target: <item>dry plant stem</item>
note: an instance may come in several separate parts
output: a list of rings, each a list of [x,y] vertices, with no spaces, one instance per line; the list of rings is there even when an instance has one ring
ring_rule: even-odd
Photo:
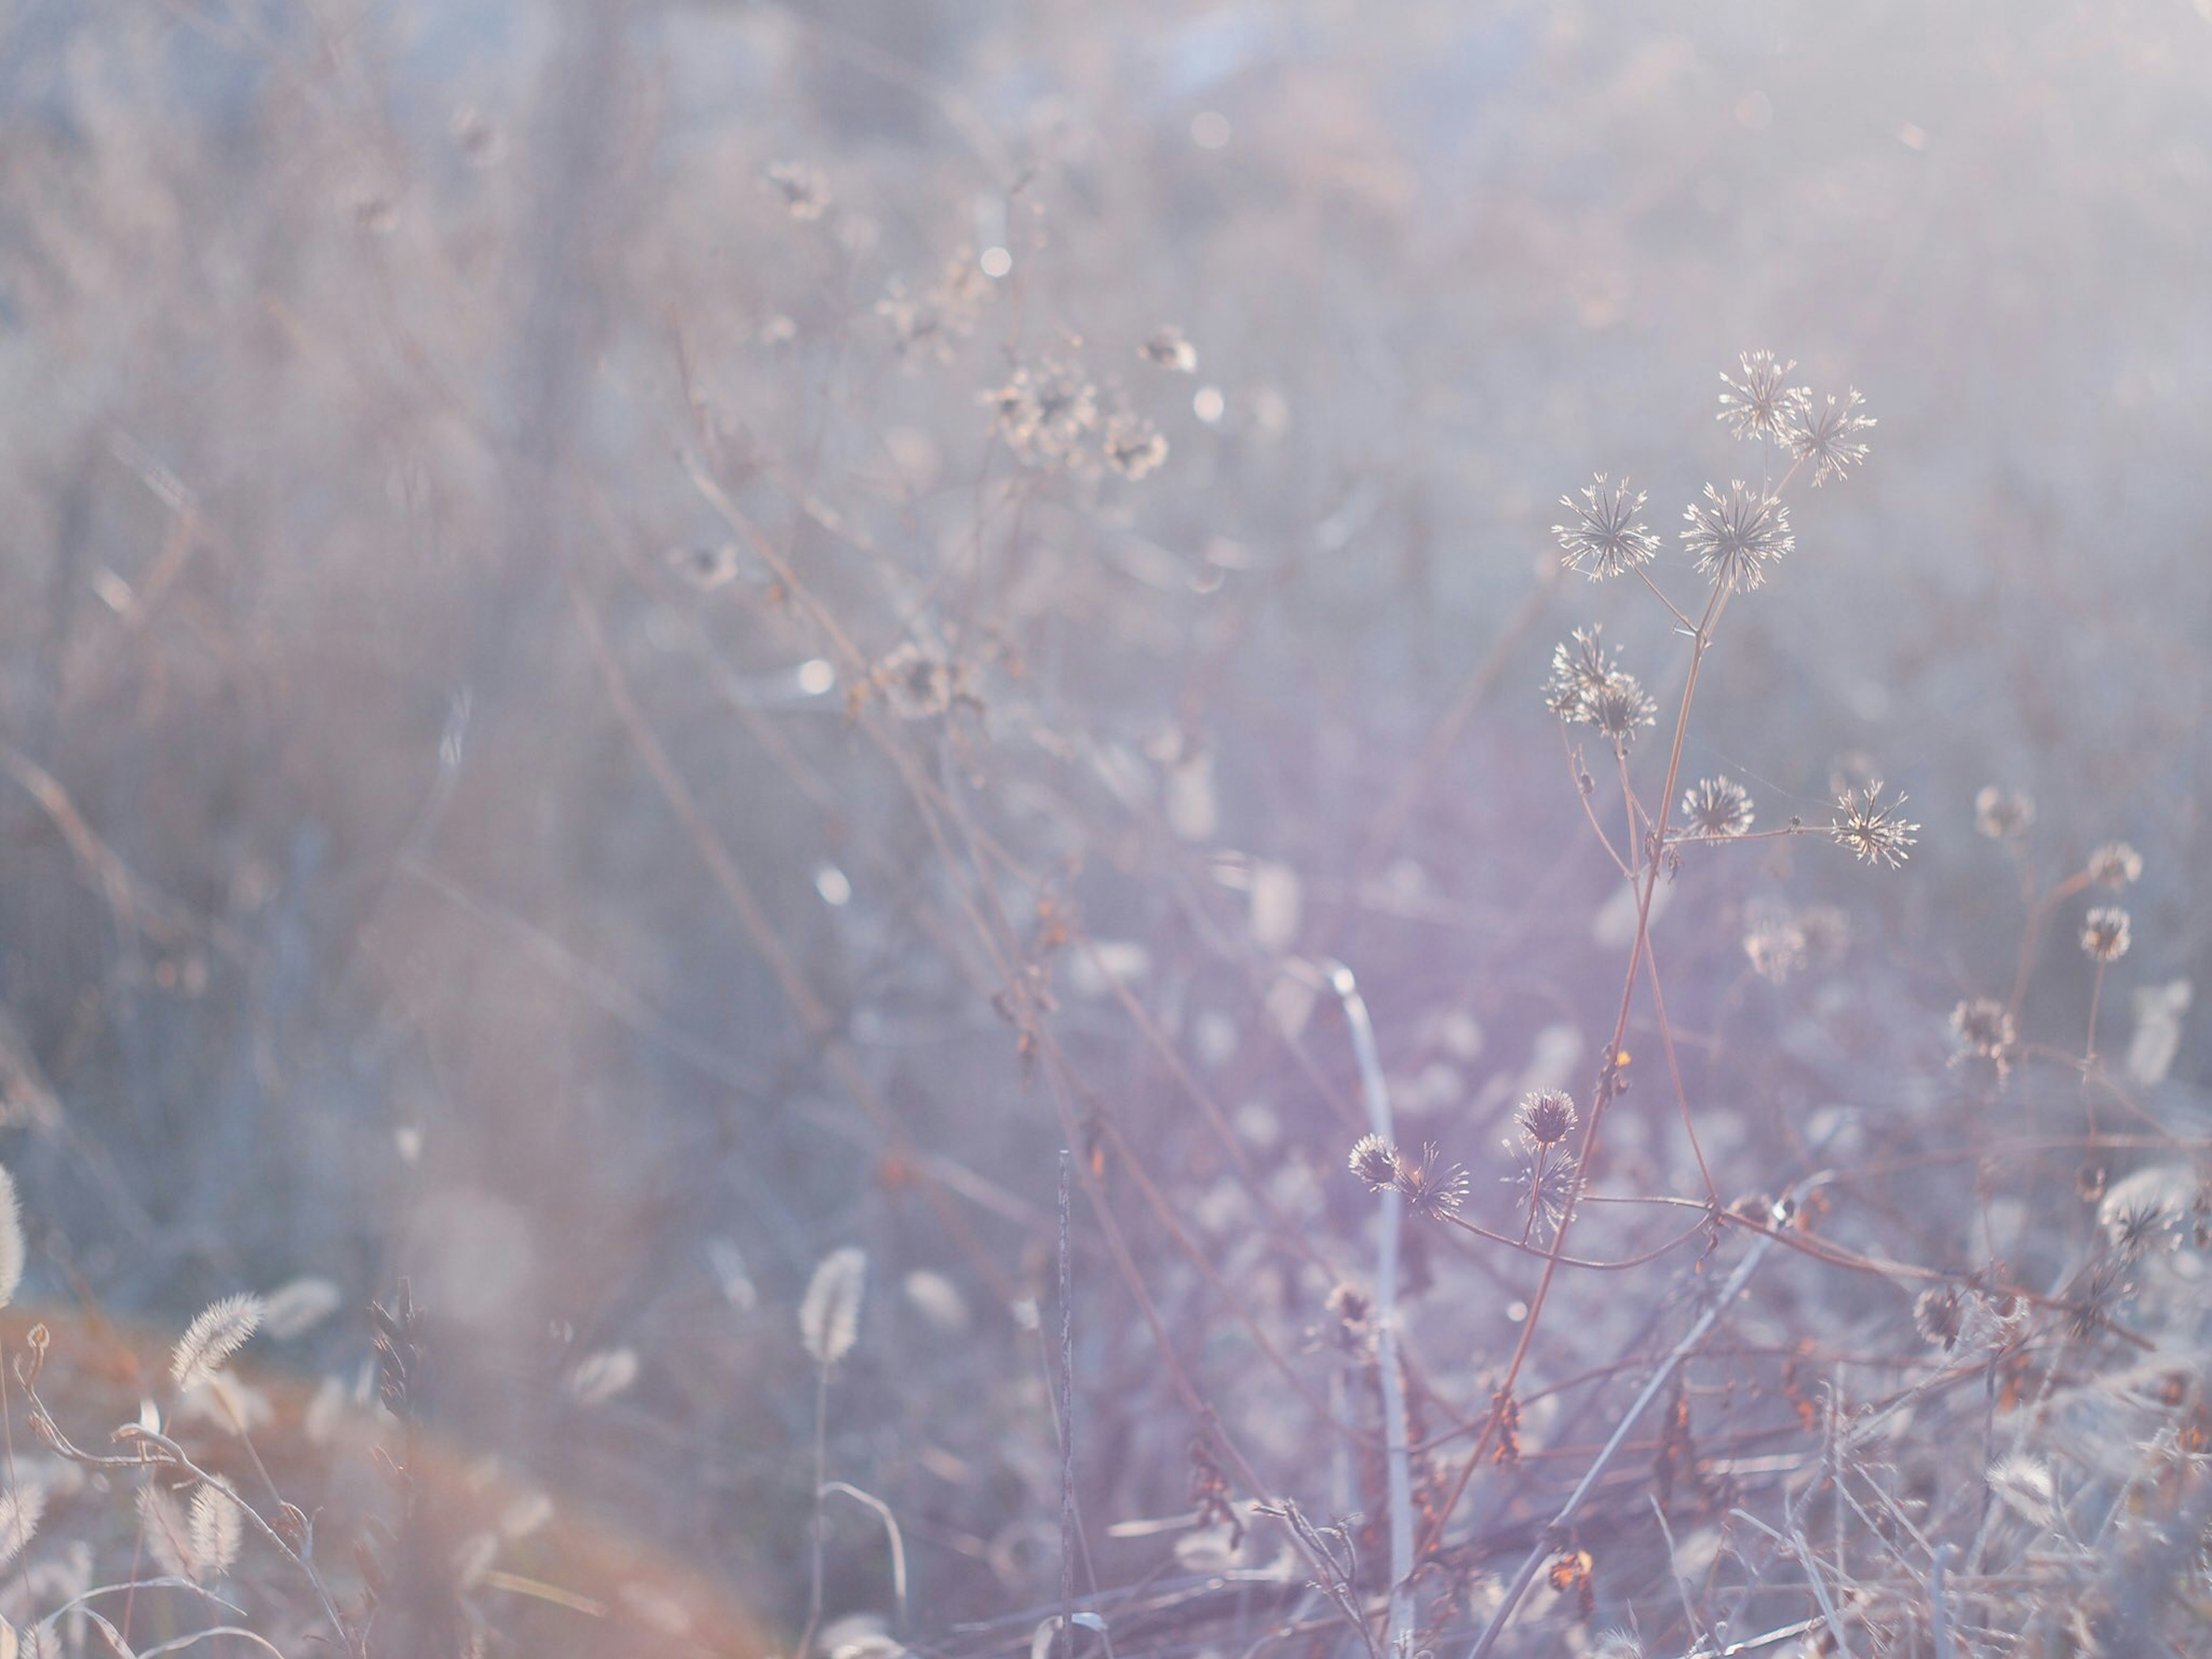
[[[1469,1653],[1468,1659],[1486,1659],[1543,1564],[1559,1548],[1559,1541],[1646,1409],[1742,1291],[1767,1255],[1774,1240],[1770,1235],[1755,1240],[1710,1304],[1662,1361],[1620,1420],[1605,1445],[1510,1579],[1495,1613]],[[1798,1202],[1827,1177],[1817,1175],[1798,1183],[1791,1197]]]
[[[2083,1063],[2085,1073],[2097,1064],[2097,1032],[2102,988],[2108,963],[2100,960],[2095,963],[2093,979],[2093,990],[2087,1020],[2087,1029]],[[2094,1134],[2095,1127],[2093,1106],[2090,1128]]]
[[[862,1504],[876,1515],[884,1528],[890,1551],[895,1602],[894,1634],[904,1631],[908,1608],[908,1577],[902,1534],[889,1505],[872,1494],[841,1480],[823,1483],[821,1495],[843,1495]]]
[[[2016,1020],[2026,996],[2044,930],[2053,910],[2067,899],[2086,890],[2092,884],[2087,870],[2082,870],[2062,882],[2031,905],[2024,927],[2014,983],[2007,1006],[2008,1013]]]
[[[1397,1291],[1399,1241],[1403,1218],[1403,1195],[1393,1186],[1381,1194],[1376,1284],[1376,1363],[1383,1410],[1390,1549],[1390,1577],[1384,1652],[1395,1656],[1412,1636],[1411,1580],[1414,1565],[1414,1540],[1409,1442],[1404,1382],[1399,1352]],[[1369,1014],[1352,970],[1339,961],[1322,964],[1349,1026],[1372,1133],[1391,1146],[1395,1140],[1391,1105]]]
[[[1458,1478],[1428,1529],[1424,1549],[1434,1549],[1482,1458],[1526,1359],[1565,1250],[1578,1205],[1571,1200],[1559,1225],[1516,1346],[1498,1392],[1498,1400]],[[1638,922],[1614,1028],[1577,1155],[1578,1180],[1587,1180],[1590,1158],[1610,1098],[1617,1060],[1626,1032],[1647,940],[1652,898],[1662,866],[1661,859],[1650,859],[1638,902]],[[1691,661],[1680,707],[1653,840],[1654,847],[1662,847],[1702,661],[1726,598],[1726,590],[1716,587],[1695,633]]]
[[[826,1467],[826,1412],[830,1365],[826,1363],[818,1364],[814,1445],[815,1479],[813,1511],[810,1531],[811,1576],[808,1619],[793,1652],[801,1659],[810,1653],[814,1632],[819,1623],[823,1607],[824,1562],[824,1502],[827,1488]]]
[[[1057,1189],[1058,1244],[1058,1291],[1061,1317],[1058,1376],[1061,1460],[1060,1548],[1061,1632],[1066,1659],[1073,1659],[1075,1524],[1074,1520],[1074,1437],[1073,1417],[1073,1317],[1069,1171],[1071,1152],[1063,1147],[1059,1153]]]

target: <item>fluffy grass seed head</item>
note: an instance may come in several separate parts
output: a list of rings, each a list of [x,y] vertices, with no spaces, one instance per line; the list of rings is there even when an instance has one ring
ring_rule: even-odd
[[[1799,465],[1811,464],[1814,469],[1811,482],[1814,487],[1844,477],[1850,468],[1865,462],[1869,448],[1861,435],[1876,424],[1875,418],[1863,413],[1863,398],[1855,388],[1849,389],[1840,403],[1832,392],[1817,404],[1808,388],[1794,388],[1784,404],[1781,437],[1785,452]]]
[[[1737,592],[1762,586],[1771,567],[1795,548],[1787,508],[1776,496],[1748,489],[1741,480],[1735,480],[1725,495],[1710,483],[1705,486],[1703,499],[1691,503],[1684,511],[1687,525],[1680,536],[1686,551],[1693,556],[1697,569],[1728,592]]]
[[[236,1497],[222,1486],[204,1481],[195,1489],[187,1522],[189,1563],[193,1580],[203,1584],[217,1582],[228,1574],[237,1560],[242,1542],[243,1522]]]
[[[1583,571],[1593,581],[1623,574],[1652,560],[1660,547],[1660,537],[1639,520],[1647,495],[1643,491],[1632,491],[1626,478],[1613,485],[1602,473],[1580,491],[1581,501],[1563,495],[1559,502],[1572,515],[1571,522],[1552,526],[1568,567]]]
[[[2087,911],[2080,936],[2081,947],[2090,958],[2101,965],[2115,962],[2126,954],[2130,944],[2130,920],[2128,911],[2117,906],[2100,906]]]
[[[820,1262],[811,1279],[799,1311],[799,1323],[805,1348],[818,1366],[833,1367],[850,1352],[857,1341],[867,1263],[865,1253],[849,1245],[833,1251]]]
[[[1764,441],[1783,436],[1792,393],[1786,379],[1796,365],[1794,361],[1778,361],[1770,350],[1742,353],[1735,377],[1724,369],[1720,373],[1723,386],[1717,417],[1737,439]]]
[[[46,1510],[48,1492],[46,1486],[33,1483],[19,1484],[0,1495],[0,1567],[14,1560],[35,1536]]]
[[[224,1297],[206,1308],[191,1322],[173,1352],[171,1370],[173,1382],[182,1391],[213,1378],[260,1327],[264,1313],[261,1297],[248,1292]]]
[[[1753,803],[1747,789],[1723,775],[1698,780],[1686,793],[1680,806],[1686,824],[1692,834],[1704,839],[1724,839],[1746,835],[1754,822]]]
[[[2096,884],[2119,890],[2139,880],[2142,871],[2142,860],[2139,853],[2130,845],[2124,842],[2112,842],[2100,846],[2091,853],[2086,868],[2090,879]]]
[[[1573,1129],[1577,1121],[1576,1105],[1571,1094],[1560,1089],[1542,1089],[1524,1096],[1516,1112],[1516,1122],[1522,1133],[1532,1145],[1547,1147],[1559,1145]]]
[[[1904,818],[1900,810],[1908,798],[1901,793],[1887,803],[1881,799],[1883,784],[1875,779],[1863,790],[1847,787],[1839,793],[1831,833],[1833,839],[1863,863],[1896,868],[1906,860],[1921,824]]]
[[[1975,821],[1978,832],[1993,840],[2012,839],[2026,833],[2035,819],[2035,805],[2032,797],[2021,791],[2007,789],[1991,784],[1978,790],[1975,802]]]

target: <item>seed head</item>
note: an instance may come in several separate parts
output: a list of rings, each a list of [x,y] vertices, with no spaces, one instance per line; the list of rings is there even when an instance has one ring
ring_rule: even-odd
[[[1523,1097],[1516,1117],[1522,1135],[1534,1146],[1547,1147],[1558,1145],[1571,1132],[1577,1120],[1574,1100],[1566,1091],[1546,1088]]]
[[[2032,797],[2021,791],[2004,789],[1992,784],[1979,790],[1975,801],[1976,826],[1980,835],[2001,841],[2024,834],[2035,820],[2035,805]]]
[[[2126,953],[2130,945],[2130,919],[2128,911],[2118,907],[2106,906],[2092,908],[2087,915],[2080,937],[2082,950],[2094,961],[2103,965],[2116,961]]]
[[[1790,392],[1783,411],[1781,439],[1785,450],[1797,464],[1812,463],[1814,468],[1811,482],[1815,489],[1828,481],[1842,479],[1849,468],[1863,463],[1869,454],[1869,447],[1860,435],[1877,424],[1874,418],[1861,412],[1864,400],[1856,389],[1849,389],[1841,402],[1832,393],[1816,405],[1808,389],[1799,387]]]
[[[1381,1136],[1370,1133],[1360,1139],[1352,1147],[1348,1164],[1352,1171],[1375,1192],[1388,1190],[1397,1183],[1401,1165],[1396,1149]]]
[[[1731,592],[1763,586],[1769,567],[1792,550],[1795,545],[1786,507],[1774,495],[1752,492],[1741,481],[1733,481],[1725,496],[1711,484],[1705,486],[1704,499],[1685,508],[1687,526],[1680,537],[1699,571]]]
[[[1908,798],[1900,793],[1890,803],[1879,799],[1884,785],[1876,779],[1863,791],[1847,787],[1838,794],[1836,817],[1830,829],[1833,839],[1863,863],[1898,867],[1910,856],[1907,849],[1916,843],[1919,823],[1904,819],[1899,810]]]
[[[1962,1055],[2002,1061],[2014,1046],[2016,1038],[2014,1020],[2003,1006],[1990,998],[1977,998],[1960,1001],[1953,1012],[1950,1022]]]
[[[1571,523],[1553,525],[1553,532],[1564,550],[1565,565],[1585,572],[1593,581],[1624,574],[1653,559],[1660,545],[1660,538],[1638,520],[1647,496],[1642,491],[1631,492],[1626,478],[1609,486],[1605,474],[1597,474],[1593,484],[1580,490],[1581,501],[1563,495],[1559,503],[1574,516]]]
[[[1419,1164],[1400,1158],[1396,1185],[1410,1209],[1416,1214],[1433,1219],[1455,1216],[1464,1203],[1468,1189],[1468,1176],[1458,1164],[1443,1163],[1438,1146],[1431,1143],[1424,1146]]]
[[[1583,718],[1599,730],[1619,749],[1625,751],[1632,743],[1638,729],[1656,725],[1658,707],[1633,676],[1624,672],[1613,674],[1603,687],[1584,697]]]
[[[901,720],[919,720],[942,714],[951,708],[957,686],[953,667],[945,658],[910,640],[897,646],[877,664],[870,677],[892,713]]]
[[[1617,656],[1602,644],[1601,625],[1574,629],[1570,641],[1556,646],[1545,694],[1546,705],[1563,720],[1571,723],[1586,722],[1585,701],[1591,694],[1603,690],[1617,672]]]
[[[1753,802],[1747,790],[1724,775],[1699,780],[1684,796],[1681,808],[1687,828],[1699,838],[1721,839],[1741,836],[1749,830],[1754,820]]]
[[[2142,866],[2141,854],[2124,841],[2102,844],[2093,851],[2087,861],[2087,871],[2091,881],[2118,890],[2140,880]]]
[[[1739,379],[1722,370],[1724,390],[1719,396],[1720,408],[1717,416],[1737,439],[1764,441],[1782,436],[1792,393],[1786,382],[1795,361],[1778,362],[1770,350],[1744,353],[1739,359]]]
[[[1048,358],[1018,368],[1006,385],[985,395],[985,400],[996,410],[1000,431],[1024,461],[1033,465],[1073,460],[1084,437],[1099,424],[1097,391],[1074,364]]]
[[[1141,478],[1164,463],[1169,449],[1167,440],[1143,416],[1120,412],[1109,422],[1103,445],[1106,459],[1115,471],[1133,482]]]
[[[1949,1352],[1957,1347],[1966,1330],[1967,1310],[1965,1300],[1955,1288],[1943,1285],[1923,1292],[1913,1304],[1913,1324],[1923,1340]]]

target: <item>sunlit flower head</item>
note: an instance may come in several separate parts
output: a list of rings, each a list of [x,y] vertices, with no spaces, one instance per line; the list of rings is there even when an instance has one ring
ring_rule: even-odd
[[[1775,496],[1752,491],[1741,481],[1733,481],[1725,495],[1711,484],[1705,486],[1704,498],[1686,508],[1686,528],[1680,533],[1686,550],[1694,557],[1697,569],[1730,592],[1755,588],[1765,583],[1768,567],[1791,551],[1795,545],[1786,507]]]
[[[2092,882],[2118,890],[2139,880],[2142,871],[2142,860],[2139,853],[2125,842],[2115,842],[2101,845],[2092,852],[2087,863],[2087,872]]]
[[[1553,526],[1553,532],[1564,550],[1565,563],[1597,580],[1624,574],[1653,559],[1659,547],[1661,538],[1638,519],[1647,496],[1641,491],[1632,492],[1626,478],[1611,485],[1603,473],[1580,491],[1581,500],[1563,495],[1559,503],[1573,515],[1571,522]]]
[[[1760,350],[1741,355],[1737,376],[1721,371],[1724,389],[1719,398],[1721,406],[1717,417],[1739,439],[1765,441],[1783,434],[1791,392],[1786,378],[1795,366],[1794,361],[1778,361],[1771,351]]]
[[[1847,787],[1838,796],[1837,816],[1831,827],[1832,836],[1863,862],[1899,867],[1909,856],[1907,849],[1916,843],[1919,823],[1904,819],[1900,810],[1907,797],[1900,794],[1887,804],[1881,799],[1883,785],[1878,779],[1862,790]]]
[[[2087,911],[2080,937],[2082,951],[2099,964],[2111,963],[2126,954],[2130,944],[2130,917],[2125,909],[2112,906],[2100,906]]]
[[[1813,465],[1812,485],[1816,488],[1826,482],[1842,478],[1850,467],[1865,462],[1869,448],[1861,435],[1876,424],[1875,418],[1863,413],[1863,398],[1856,389],[1849,389],[1841,402],[1832,392],[1816,404],[1809,390],[1797,387],[1784,404],[1782,441],[1785,450],[1796,463]]]
[[[1723,775],[1698,780],[1686,793],[1680,806],[1688,831],[1702,838],[1721,839],[1741,836],[1749,830],[1754,820],[1753,805],[1747,789]]]

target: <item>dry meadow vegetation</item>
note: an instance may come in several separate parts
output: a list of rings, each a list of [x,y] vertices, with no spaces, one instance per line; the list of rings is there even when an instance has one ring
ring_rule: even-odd
[[[2170,1659],[2212,1654],[2212,1057],[2196,995],[2212,969],[2212,6],[2201,0],[1048,3],[930,0],[13,0],[0,35],[0,1656],[729,1656],[731,1659]]]

